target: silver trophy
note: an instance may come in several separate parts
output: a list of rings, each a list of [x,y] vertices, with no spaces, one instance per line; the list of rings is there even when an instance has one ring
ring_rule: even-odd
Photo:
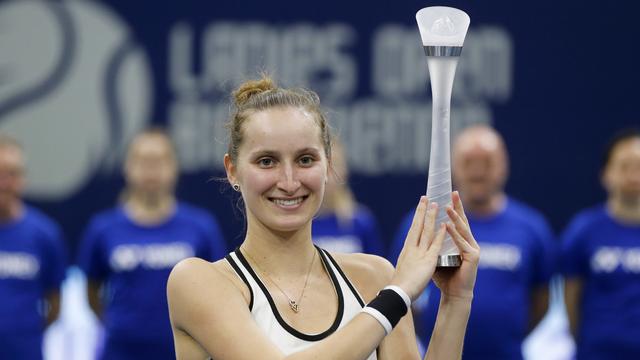
[[[430,160],[426,195],[431,202],[436,202],[439,208],[436,220],[436,229],[444,222],[449,221],[445,208],[451,204],[451,190],[452,192],[450,157],[450,104],[454,78],[456,69],[470,21],[469,16],[461,10],[449,7],[436,6],[423,8],[417,12],[416,17],[428,65],[432,94],[432,126]],[[447,232],[444,242],[439,255],[437,265],[441,267],[456,267],[461,265],[462,261],[457,247]]]

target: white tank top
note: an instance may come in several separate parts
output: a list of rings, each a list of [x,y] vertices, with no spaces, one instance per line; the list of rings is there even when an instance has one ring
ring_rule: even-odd
[[[315,334],[305,334],[295,329],[286,322],[279,313],[274,301],[263,282],[249,264],[238,248],[229,254],[225,258],[248,287],[251,293],[249,308],[254,320],[272,342],[286,355],[300,351],[327,337],[346,324],[361,311],[365,305],[362,298],[335,261],[327,251],[317,248],[320,257],[332,281],[338,300],[338,310],[333,324],[325,331]],[[377,360],[377,351],[374,351],[366,360]]]

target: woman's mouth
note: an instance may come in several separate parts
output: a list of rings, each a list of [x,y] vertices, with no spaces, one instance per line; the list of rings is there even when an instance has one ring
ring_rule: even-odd
[[[308,196],[302,196],[300,197],[283,199],[285,198],[269,198],[269,200],[279,207],[288,208],[294,208],[296,207],[304,201]]]

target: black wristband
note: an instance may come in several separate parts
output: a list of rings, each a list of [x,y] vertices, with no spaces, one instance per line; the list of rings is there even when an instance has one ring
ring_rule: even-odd
[[[368,313],[377,319],[382,325],[384,327],[387,334],[393,329],[404,315],[409,311],[404,299],[395,291],[390,289],[383,289],[378,294],[363,310],[363,311]],[[380,315],[385,319],[380,319]]]

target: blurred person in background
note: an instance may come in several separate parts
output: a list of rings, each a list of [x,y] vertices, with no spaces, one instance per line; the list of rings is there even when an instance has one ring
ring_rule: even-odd
[[[557,248],[551,228],[540,213],[506,194],[504,189],[508,176],[508,157],[503,139],[494,129],[484,125],[474,125],[463,130],[456,138],[453,146],[452,171],[454,187],[459,191],[466,211],[471,229],[482,249],[472,311],[470,316],[463,354],[463,359],[522,359],[522,342],[546,314],[549,302],[549,282],[554,273]],[[427,344],[435,323],[440,294],[438,289],[431,285],[415,306],[417,327],[422,340]],[[410,224],[411,212],[403,221],[392,244],[390,259],[395,262]]]
[[[166,295],[166,283],[172,267],[182,259],[195,256],[211,261],[224,257],[226,249],[217,221],[207,212],[177,200],[174,192],[178,176],[178,166],[174,147],[168,135],[161,129],[150,129],[138,135],[130,145],[124,167],[126,186],[122,196],[122,204],[97,215],[91,220],[80,246],[79,265],[88,278],[87,290],[90,307],[105,327],[105,339],[102,351],[98,350],[100,359],[175,359],[175,355]]]
[[[59,227],[48,217],[34,208],[24,203],[21,198],[25,185],[23,150],[16,140],[5,135],[0,135],[0,358],[25,360],[42,359],[42,342],[45,328],[56,320],[59,314],[60,302],[60,287],[65,275],[66,265],[66,251]]]
[[[332,170],[329,175],[325,190],[325,194],[321,208],[313,220],[312,233],[313,242],[322,248],[331,252],[354,253],[364,253],[385,256],[384,246],[380,238],[376,219],[372,213],[364,206],[357,202],[348,184],[348,170],[344,147],[337,137],[333,137],[332,147]]]
[[[576,341],[576,359],[640,359],[640,129],[627,129],[616,135],[607,146],[601,172],[601,181],[607,193],[606,203],[582,211],[571,221],[563,235],[562,248],[562,261],[565,280],[565,299],[571,331]]]

